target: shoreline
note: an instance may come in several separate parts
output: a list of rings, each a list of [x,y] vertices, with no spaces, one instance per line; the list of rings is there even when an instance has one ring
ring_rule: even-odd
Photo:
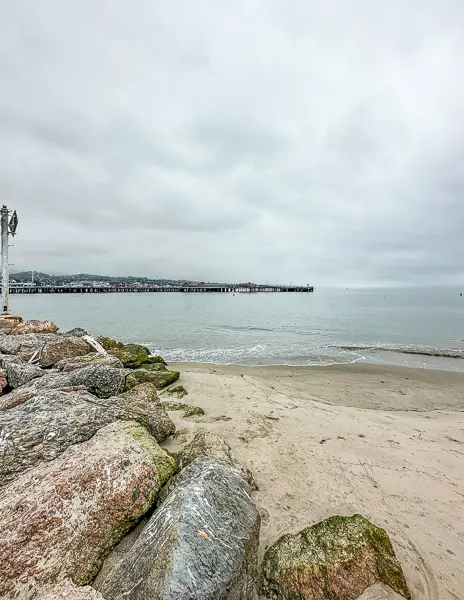
[[[200,428],[216,433],[229,443],[240,462],[253,472],[259,488],[254,496],[262,516],[260,554],[284,533],[295,532],[331,516],[360,513],[388,531],[415,600],[457,600],[464,586],[461,558],[464,554],[464,491],[462,483],[462,467],[464,456],[464,373],[368,364],[337,365],[326,367],[249,367],[192,363],[170,364],[181,371],[180,383],[190,392],[183,401],[205,409],[205,416],[187,420],[177,412],[169,413],[187,441]],[[181,446],[180,441],[170,440],[165,446],[175,452]]]

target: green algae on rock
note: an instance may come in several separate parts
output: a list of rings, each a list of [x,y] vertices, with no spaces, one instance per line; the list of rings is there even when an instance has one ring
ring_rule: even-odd
[[[157,362],[150,363],[152,362],[148,363],[144,363],[140,365],[140,368],[150,371],[165,371],[167,370],[166,366],[163,363]]]
[[[127,375],[125,381],[125,389],[128,390],[142,383],[153,383],[157,389],[161,389],[178,380],[180,376],[180,372],[167,370],[163,371],[151,371],[144,369],[137,369]]]
[[[109,354],[118,358],[122,363],[124,367],[136,369],[145,364],[166,364],[164,360],[158,356],[150,356],[150,349],[140,344],[124,344],[122,343],[107,337],[99,337],[98,340],[102,346]]]
[[[378,582],[385,584],[408,600],[411,598],[401,567],[397,559],[386,531],[377,527],[360,515],[354,515],[350,517],[334,516],[294,535],[285,535],[266,551],[263,562],[262,585],[262,592],[265,597],[282,600],[355,600],[369,587]]]
[[[168,410],[173,411],[184,411],[183,416],[186,418],[194,416],[200,416],[205,414],[203,408],[195,406],[177,402],[167,401],[163,401],[162,403],[164,407]]]
[[[188,395],[188,393],[186,389],[181,385],[177,385],[169,388],[164,391],[164,393],[168,395],[175,396],[179,399],[183,398],[184,396]]]

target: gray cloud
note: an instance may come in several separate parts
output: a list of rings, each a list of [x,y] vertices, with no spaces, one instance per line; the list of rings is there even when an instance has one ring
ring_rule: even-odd
[[[464,147],[464,40],[464,5],[458,0],[373,3],[367,0],[329,0],[316,6],[303,0],[220,3],[180,0],[166,3],[135,0],[129,9],[123,0],[71,2],[20,0],[3,6],[0,35],[0,191],[3,201],[19,211],[20,225],[12,255],[16,268],[61,272],[79,271],[230,280],[289,281],[327,285],[385,285],[457,284],[463,281],[464,171],[461,165]]]

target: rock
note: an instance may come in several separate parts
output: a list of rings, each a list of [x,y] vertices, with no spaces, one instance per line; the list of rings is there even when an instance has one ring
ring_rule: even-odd
[[[51,321],[30,320],[20,324],[15,327],[11,330],[11,335],[30,334],[30,333],[41,334],[54,334],[58,332],[58,327]]]
[[[66,358],[57,362],[55,366],[59,371],[69,372],[81,368],[90,364],[100,364],[114,368],[124,368],[121,362],[117,357],[107,354],[101,354],[97,352],[92,352],[83,356],[79,356],[71,358]]]
[[[8,379],[8,382],[11,388],[16,388],[25,385],[34,379],[44,376],[46,372],[38,366],[26,363],[19,362],[15,361],[5,361],[6,365],[6,371]]]
[[[52,585],[70,577],[78,585],[88,584],[98,572],[104,557],[127,532],[149,509],[161,487],[174,473],[174,462],[158,445],[146,430],[132,422],[111,424],[98,432],[91,440],[70,448],[59,458],[24,474],[0,493],[0,565],[0,597],[10,596],[23,600],[33,598],[42,585]]]
[[[0,372],[0,395],[2,394],[4,389],[8,386],[8,383],[7,374],[5,370],[1,369]]]
[[[199,407],[191,405],[175,402],[169,401],[165,401],[162,403],[166,410],[173,411],[184,411],[183,417],[186,418],[194,416],[200,416],[205,414],[203,409]]]
[[[110,338],[100,337],[98,341],[108,353],[118,358],[122,362],[124,367],[131,368],[137,368],[142,364],[148,361],[150,352],[149,349],[143,346],[135,344],[129,344],[125,345]]]
[[[19,405],[0,412],[0,441],[2,452],[2,460],[0,464],[0,487],[11,481],[21,473],[43,461],[49,461],[55,459],[71,446],[88,440],[100,429],[117,420],[132,420],[142,424],[160,443],[176,430],[164,408],[157,400],[154,387],[145,385],[144,389],[106,399],[100,399],[82,390],[42,390]]]
[[[165,371],[167,370],[166,366],[162,363],[156,362],[152,363],[145,363],[140,365],[140,368],[145,369],[149,371]]]
[[[266,597],[293,600],[320,600],[327,598],[334,600],[352,600],[359,597],[367,588],[377,583],[383,583],[407,599],[411,598],[401,567],[397,560],[387,533],[374,525],[360,515],[349,517],[334,516],[294,535],[285,535],[266,551],[263,562],[262,592]]]
[[[85,385],[88,391],[100,398],[108,398],[118,394],[124,389],[125,379],[124,371],[102,364],[90,364],[87,366],[64,374],[68,381],[67,385],[72,386]]]
[[[61,582],[43,594],[39,595],[36,600],[105,600],[102,595],[90,586],[76,586],[71,580],[66,580]]]
[[[22,404],[36,395],[35,389],[24,388],[20,388],[7,394],[0,398],[0,412],[1,412]]]
[[[135,369],[147,364],[162,364],[166,366],[166,362],[159,356],[150,356],[150,351],[147,347],[137,344],[125,344],[106,337],[99,337],[98,341],[109,354],[115,356],[120,359],[124,367]]]
[[[165,359],[160,356],[150,356],[149,359],[150,359],[150,363],[156,364],[157,363],[162,364],[165,366],[167,366],[167,361],[166,363]]]
[[[16,355],[22,360],[27,362],[33,357],[37,357],[46,343],[52,340],[59,340],[63,338],[56,334],[25,334],[20,336],[4,336],[0,337],[0,352],[9,355]]]
[[[88,335],[88,334],[84,329],[77,327],[76,327],[64,333],[63,335],[67,337],[82,337]]]
[[[20,387],[16,392],[20,393],[26,391],[36,394],[42,390],[51,389],[55,389],[83,387],[100,398],[107,398],[117,395],[123,390],[125,381],[125,374],[123,370],[110,367],[98,363],[96,364],[90,364],[82,368],[69,372],[58,372],[55,370],[45,371],[40,380],[32,380],[27,387]]]
[[[224,462],[202,457],[193,462],[173,480],[163,503],[142,530],[131,548],[127,550],[120,561],[105,563],[93,585],[108,600],[138,600],[156,598],[166,600],[253,600],[256,596],[257,551],[259,538],[260,521],[259,514],[251,498],[251,490],[241,472]]]
[[[79,337],[66,337],[60,336],[60,338],[51,342],[45,344],[40,355],[39,364],[43,367],[50,367],[62,360],[66,358],[73,358],[79,356],[83,356],[94,350],[86,341]]]
[[[195,434],[191,442],[181,451],[177,455],[179,469],[183,469],[195,460],[199,458],[206,457],[214,459],[219,459],[227,463],[243,473],[253,491],[259,489],[250,470],[242,466],[233,453],[229,445],[220,437],[204,429],[199,429]]]
[[[188,394],[187,390],[181,385],[176,385],[178,386],[173,386],[165,390],[164,393],[168,395],[175,396],[179,399],[180,399],[184,397]]]
[[[14,315],[6,315],[2,314],[0,317],[0,332],[9,334],[11,331],[13,329],[23,322],[23,320],[21,317]]]
[[[130,389],[142,383],[148,382],[154,384],[157,389],[161,389],[178,380],[180,376],[180,373],[176,371],[148,371],[145,369],[138,369],[126,375],[125,386],[126,389]]]
[[[140,409],[141,415],[146,413],[150,415],[150,420],[147,426],[152,434],[159,443],[165,440],[175,432],[175,425],[169,417],[164,406],[159,400],[155,386],[149,383],[145,383],[139,385],[132,389],[123,393],[118,396],[119,400],[123,399],[132,410]]]

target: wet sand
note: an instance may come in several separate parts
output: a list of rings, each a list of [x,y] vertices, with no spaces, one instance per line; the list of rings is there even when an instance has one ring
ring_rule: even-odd
[[[197,428],[205,428],[224,437],[240,460],[253,471],[260,489],[254,495],[262,514],[261,553],[282,534],[299,530],[335,514],[361,513],[388,531],[401,562],[414,599],[455,600],[464,599],[464,373],[460,373],[355,364],[329,367],[272,367],[254,368],[197,364],[176,365],[182,374],[180,381],[190,393],[182,400],[202,407],[206,415],[184,420],[177,411],[170,413],[179,428],[188,428],[190,437]],[[396,597],[378,587],[362,597],[377,600]],[[169,442],[169,448],[177,449],[177,442]]]

